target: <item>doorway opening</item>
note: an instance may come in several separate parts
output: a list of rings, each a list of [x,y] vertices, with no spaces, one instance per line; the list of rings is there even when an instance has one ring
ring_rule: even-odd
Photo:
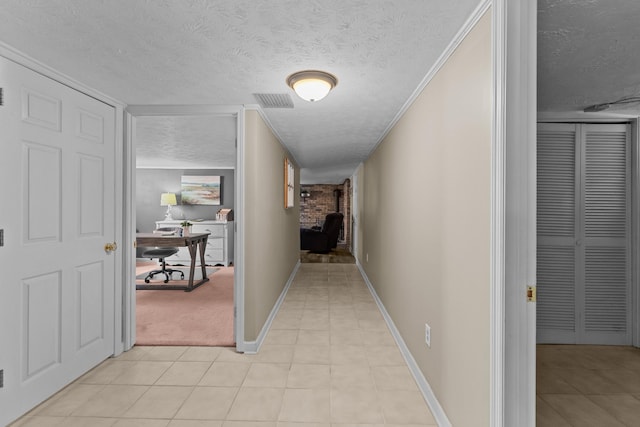
[[[135,345],[222,346],[237,347],[242,338],[236,316],[242,312],[242,297],[241,263],[241,247],[236,220],[242,204],[237,202],[242,180],[239,176],[237,145],[241,128],[241,111],[233,108],[209,107],[130,107],[129,133],[133,163],[129,165],[134,191],[131,198],[132,231],[146,247],[137,247],[130,271],[135,271],[128,295],[129,319],[125,323],[129,347]],[[173,251],[162,258],[148,256],[150,242],[141,236],[172,239],[177,243]],[[207,240],[189,248],[189,240],[204,234]],[[172,272],[148,276],[150,270],[163,270],[162,262]],[[166,203],[166,194],[171,194],[171,203]],[[168,289],[172,287],[184,287],[188,289]]]
[[[635,402],[635,417],[640,406],[632,391],[640,377],[640,349],[633,347],[637,305],[634,300],[636,286],[634,276],[637,214],[635,192],[636,149],[631,123],[542,123],[538,125],[537,252],[537,278],[538,292],[537,315],[537,379],[536,384],[538,425],[575,424],[597,419],[605,425],[615,425],[630,414],[618,410]],[[578,416],[569,409],[574,404],[584,405]]]

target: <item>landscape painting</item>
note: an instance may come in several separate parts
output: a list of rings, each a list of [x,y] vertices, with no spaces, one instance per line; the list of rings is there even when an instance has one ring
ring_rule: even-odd
[[[221,176],[181,176],[181,201],[183,205],[221,205]]]

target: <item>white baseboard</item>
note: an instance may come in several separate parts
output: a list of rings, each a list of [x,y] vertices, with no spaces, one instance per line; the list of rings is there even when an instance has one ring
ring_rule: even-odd
[[[260,333],[255,341],[244,341],[243,349],[245,354],[257,354],[265,339],[275,318],[294,279],[300,265],[300,261],[298,261],[292,271],[283,290],[271,311]]]
[[[357,259],[356,264],[376,302],[408,366],[417,384],[439,427],[451,427],[452,425],[430,386],[405,343],[401,335],[379,297],[361,265]]]

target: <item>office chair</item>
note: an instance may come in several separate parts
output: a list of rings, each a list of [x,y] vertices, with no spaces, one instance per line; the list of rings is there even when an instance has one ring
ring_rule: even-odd
[[[178,252],[178,248],[174,247],[158,247],[154,248],[150,248],[143,251],[142,257],[152,259],[157,258],[161,262],[162,268],[150,271],[144,279],[145,283],[149,283],[155,274],[164,274],[165,278],[164,283],[168,283],[174,272],[180,273],[181,279],[184,279],[184,272],[176,269],[166,268],[166,257],[172,256]],[[154,231],[177,231],[177,228],[159,228]]]

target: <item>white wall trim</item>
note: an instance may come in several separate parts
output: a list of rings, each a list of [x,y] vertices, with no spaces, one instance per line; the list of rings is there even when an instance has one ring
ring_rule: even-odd
[[[539,112],[537,115],[537,123],[575,122],[584,123],[625,123],[637,118],[639,116],[630,114],[618,113],[613,113],[601,112],[587,113],[576,111],[570,112]]]
[[[125,244],[128,230],[125,221],[127,214],[125,208],[127,199],[126,194],[131,190],[124,185],[126,172],[125,153],[127,148],[124,144],[124,111],[122,105],[115,105],[115,132],[116,144],[114,156],[114,169],[115,177],[114,228],[115,238],[118,246],[123,248],[120,256],[115,256],[114,293],[114,356],[121,354],[125,349],[125,334],[123,324],[126,314],[123,302],[125,289],[123,280],[130,265],[130,260],[126,258],[126,254],[131,255],[132,245]]]
[[[505,225],[505,180],[506,158],[505,148],[506,144],[506,88],[504,83],[506,79],[506,5],[500,1],[495,1],[492,8],[493,90],[493,109],[491,155],[491,206],[490,281],[490,425],[496,427],[504,426],[505,350]]]
[[[243,106],[234,104],[226,105],[203,104],[201,105],[128,105],[125,110],[133,116],[174,116],[197,115],[216,115],[225,116],[236,115],[243,110]]]
[[[245,341],[243,348],[245,354],[257,354],[263,343],[281,306],[300,266],[300,261],[298,261],[294,267],[280,295],[271,311],[256,340],[254,341]]]
[[[448,427],[452,426],[444,410],[437,399],[429,384],[399,332],[381,300],[378,296],[373,286],[359,261],[360,260],[356,260],[356,264],[366,284],[381,312],[390,331],[396,342],[405,361],[417,384],[419,389],[430,409],[439,427]]]
[[[352,175],[351,179],[352,181],[352,200],[351,209],[353,221],[351,233],[351,252],[357,259],[357,254],[361,245],[361,243],[358,238],[360,227],[360,206],[358,201],[362,184],[358,178],[360,171],[364,164],[360,163]]]
[[[135,148],[134,144],[136,131],[135,118],[129,113],[125,111],[124,116],[125,121],[124,128],[125,142],[124,159],[124,192],[123,196],[124,208],[123,222],[124,232],[123,242],[124,246],[122,255],[124,259],[124,265],[122,282],[123,296],[123,350],[127,351],[133,347],[136,341],[136,310],[135,285],[136,251],[134,246],[135,238],[136,211],[134,207],[136,198],[136,181]]]
[[[60,72],[0,41],[0,55],[8,59],[73,89],[81,92],[100,101],[113,106],[125,107],[125,103],[115,99],[76,80]],[[121,133],[116,137],[121,137]]]
[[[426,75],[401,108],[384,130],[376,143],[366,156],[369,157],[383,141],[388,134],[411,106],[426,87],[448,60],[469,33],[474,27],[491,5],[491,0],[481,0],[476,8],[472,13],[434,64],[429,70]]]
[[[245,130],[246,126],[245,115],[245,109],[241,108],[237,115],[237,135],[236,158],[236,170],[234,180],[235,189],[234,196],[235,217],[234,226],[234,299],[235,303],[234,320],[234,335],[236,343],[236,350],[240,352],[244,351],[245,313],[245,224],[245,197],[246,191],[245,168]]]
[[[213,167],[209,166],[205,167],[189,166],[185,167],[171,166],[164,166],[161,165],[157,166],[137,166],[136,169],[150,169],[150,170],[154,169],[175,170],[234,170],[237,168],[234,166],[227,166]]]

